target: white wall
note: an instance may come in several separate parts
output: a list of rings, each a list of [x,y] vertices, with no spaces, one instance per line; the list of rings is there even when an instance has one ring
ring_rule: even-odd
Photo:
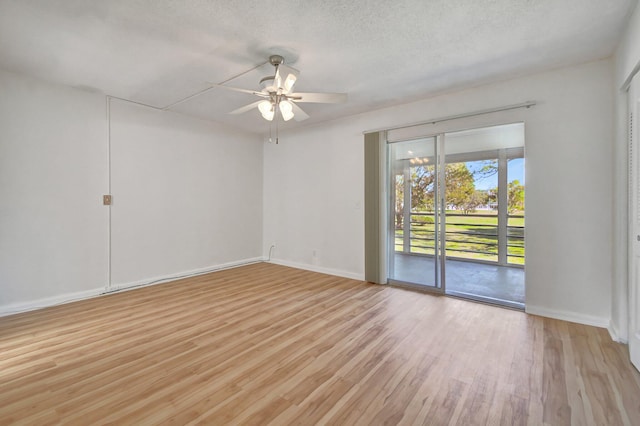
[[[264,144],[264,246],[266,255],[274,242],[276,247],[272,252],[272,259],[288,265],[363,279],[364,249],[363,181],[364,167],[362,130],[367,126],[357,115],[341,122],[326,123],[304,130],[282,133],[279,144]]]
[[[363,131],[530,100],[538,101],[536,108],[486,120],[526,120],[527,192],[527,308],[533,312],[604,326],[611,314],[612,240],[612,141],[613,70],[610,61],[605,60],[477,88],[330,122],[306,129],[280,133],[280,145],[265,144],[250,135],[168,113],[161,114],[114,101],[112,107],[113,195],[113,284],[124,285],[252,258],[268,254],[271,243],[277,244],[272,256],[278,262],[360,278],[363,274]],[[105,97],[5,73],[0,75],[0,311],[91,293],[107,285],[107,208],[101,205],[101,194],[108,192]],[[264,214],[262,239],[260,233],[260,211]],[[482,119],[471,120],[468,125],[483,125]],[[264,175],[259,169],[264,148]]]
[[[610,59],[595,62],[463,91],[322,124],[312,128],[280,133],[280,145],[265,144],[264,189],[264,248],[266,254],[271,243],[278,245],[272,255],[276,262],[355,277],[363,277],[363,131],[378,129],[531,100],[539,102],[534,108],[472,119],[447,125],[464,127],[521,120],[526,122],[527,238],[526,303],[529,312],[603,326],[608,325],[611,311],[612,188],[613,68]]]
[[[101,194],[107,191],[107,182],[105,100],[103,96],[54,85],[0,71],[0,311],[8,306],[25,302],[39,303],[40,299],[75,297],[104,287],[107,279],[107,209],[101,205]]]
[[[622,341],[628,341],[628,309],[627,264],[628,209],[627,201],[628,163],[627,147],[628,133],[628,110],[627,89],[626,85],[640,65],[640,9],[637,5],[624,32],[614,58],[615,66],[614,94],[615,118],[614,169],[613,193],[615,201],[614,206],[614,237],[613,256],[614,266],[612,276],[612,314],[610,328],[612,334]]]
[[[0,261],[0,315],[99,294],[109,286],[109,207],[102,206],[102,195],[109,192],[106,96],[48,83],[0,71]],[[159,112],[113,100],[111,108],[111,175],[114,203],[112,207],[112,288],[234,264],[261,257],[262,235],[262,140],[255,135],[167,112]]]
[[[112,211],[112,285],[119,287],[148,281],[155,277],[162,277],[207,269],[226,264],[254,260],[262,257],[262,139],[256,135],[229,130],[220,125],[171,113],[163,112],[112,99],[111,112],[111,158],[113,206]]]

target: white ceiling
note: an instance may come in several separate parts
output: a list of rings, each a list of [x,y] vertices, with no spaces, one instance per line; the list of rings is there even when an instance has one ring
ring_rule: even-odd
[[[281,123],[281,129],[299,126],[432,96],[438,93],[611,56],[636,0],[281,0],[0,0],[0,68],[60,83],[160,107],[165,106],[208,87],[207,82],[222,82],[265,62],[271,53],[283,54],[287,63],[301,71],[295,90],[304,91],[348,92],[349,101],[343,105],[301,104],[311,117],[308,121]],[[256,110],[237,116],[227,112],[256,100],[250,95],[216,88],[171,110],[257,132],[267,132],[269,127]],[[228,84],[257,90],[259,79],[274,72],[268,63]]]

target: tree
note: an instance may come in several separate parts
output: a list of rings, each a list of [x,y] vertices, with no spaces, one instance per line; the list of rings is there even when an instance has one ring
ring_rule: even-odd
[[[468,212],[482,203],[483,199],[480,194],[476,195],[473,173],[467,167],[465,163],[451,163],[445,165],[445,173],[446,191],[445,196],[447,204],[464,211]],[[433,211],[435,207],[435,165],[420,165],[411,167],[411,211]],[[396,227],[402,227],[402,215],[404,208],[404,179],[402,175],[397,175],[395,183],[396,203]]]
[[[445,168],[445,177],[446,187],[445,198],[447,204],[454,207],[455,209],[464,210],[464,206],[471,201],[474,193],[476,193],[473,173],[469,171],[465,163],[448,163]]]
[[[514,180],[509,182],[507,188],[507,211],[509,215],[524,210],[524,205],[525,187],[520,184],[519,180]],[[488,191],[488,201],[495,203],[495,210],[497,207],[497,198],[498,189],[495,188]]]
[[[434,197],[435,167],[432,165],[421,165],[410,168],[411,202],[410,210],[415,211],[428,211],[434,209]],[[397,230],[403,228],[404,204],[404,174],[398,174],[395,178],[395,224]]]
[[[404,175],[396,175],[395,180],[395,225],[396,229],[402,229],[403,225],[404,201]]]
[[[518,211],[524,211],[524,203],[525,187],[520,184],[519,180],[514,180],[508,183],[508,213],[512,214]]]
[[[416,167],[411,167],[411,179],[412,177],[411,194],[412,203],[411,207],[413,211],[434,211],[435,167],[432,165],[421,165]]]
[[[479,179],[484,179],[497,174],[498,172],[498,159],[493,159],[489,160],[482,160],[482,167],[474,172],[474,178]]]
[[[474,211],[479,206],[488,204],[489,200],[489,194],[485,191],[475,190],[469,199],[461,206],[464,214],[468,214]]]
[[[446,184],[445,197],[447,205],[468,214],[475,210],[479,205],[497,205],[497,189],[482,191],[476,190],[475,183],[477,176],[486,177],[497,173],[497,160],[486,160],[482,168],[472,173],[465,162],[445,164],[444,176]],[[411,211],[433,211],[435,207],[435,166],[425,164],[410,167],[411,191]],[[404,205],[404,175],[397,175],[395,183],[396,199],[395,213],[396,219],[396,228],[402,228],[404,208],[410,207]],[[509,184],[509,213],[523,209],[524,197],[524,187],[516,179]]]

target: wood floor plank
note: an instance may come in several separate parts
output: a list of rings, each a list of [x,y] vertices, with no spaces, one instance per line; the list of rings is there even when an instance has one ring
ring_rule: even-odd
[[[543,396],[544,412],[542,420],[546,423],[557,425],[571,425],[571,409],[569,405],[564,366],[564,347],[565,343],[551,321],[545,319],[545,330],[549,332],[545,339],[544,350],[543,389]]]
[[[528,315],[520,312],[269,264],[260,263],[11,316],[0,318],[0,424],[198,424],[429,424],[543,425],[581,424],[640,425],[640,373],[630,365],[626,346],[611,341],[606,330]]]

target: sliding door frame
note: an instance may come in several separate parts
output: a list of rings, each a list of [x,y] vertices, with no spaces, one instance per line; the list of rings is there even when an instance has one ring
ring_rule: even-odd
[[[447,294],[446,287],[446,262],[447,258],[446,243],[446,190],[445,171],[447,158],[445,147],[447,134],[467,130],[520,123],[525,121],[516,120],[499,124],[476,127],[465,127],[460,130],[456,129],[451,129],[404,139],[388,139],[388,132],[384,132],[384,139],[386,163],[385,170],[385,186],[388,192],[386,199],[387,224],[385,261],[387,266],[387,283],[398,286],[407,287],[430,293]],[[434,255],[435,259],[434,276],[435,281],[434,285],[423,284],[393,279],[395,248],[395,169],[392,165],[391,147],[395,144],[423,139],[434,139],[435,176],[434,213]],[[499,170],[498,197],[499,208],[497,222],[499,227],[504,229],[498,231],[499,246],[497,262],[489,262],[477,261],[481,263],[520,268],[524,266],[508,264],[507,230],[508,226],[507,201],[507,163],[510,156],[507,152],[514,149],[522,149],[522,154],[524,159],[524,147],[520,148],[505,148],[496,150]],[[405,207],[403,224],[411,215],[411,205]],[[407,173],[405,170],[405,193],[410,185],[406,183]],[[406,241],[408,235],[403,235]],[[478,300],[484,300],[481,296]]]
[[[437,198],[438,204],[437,213],[438,219],[435,224],[440,226],[436,238],[439,243],[439,272],[440,286],[444,294],[446,294],[446,196],[446,188],[445,171],[446,165],[445,142],[445,133],[443,132],[436,136],[437,140],[437,181],[438,189]]]

